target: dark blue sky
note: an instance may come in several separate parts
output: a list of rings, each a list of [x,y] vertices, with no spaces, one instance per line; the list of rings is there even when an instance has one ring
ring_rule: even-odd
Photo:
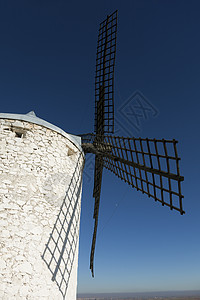
[[[200,242],[199,238],[200,218],[199,183],[200,149],[199,132],[200,90],[199,86],[200,76],[200,41],[199,37],[200,27],[200,2],[175,0],[161,1],[144,0],[104,1],[24,1],[0,0],[0,94],[1,112],[26,113],[33,109],[38,116],[60,127],[69,133],[76,134],[93,131],[95,58],[98,28],[100,22],[110,13],[117,9],[119,13],[115,81],[115,116],[118,123],[116,130],[118,134],[157,138],[174,138],[179,141],[178,150],[181,157],[180,170],[185,179],[183,186],[185,216],[180,216],[176,211],[171,211],[132,189],[106,171],[104,172],[100,213],[100,218],[95,260],[95,279],[92,279],[89,270],[89,257],[93,227],[92,170],[93,162],[92,157],[88,157],[85,169],[82,204],[79,270],[79,279],[78,288],[79,292],[88,292],[174,290],[200,289]],[[136,91],[154,110],[148,113],[147,118],[141,117],[138,122],[135,118],[125,119],[121,112],[121,107],[133,98]]]

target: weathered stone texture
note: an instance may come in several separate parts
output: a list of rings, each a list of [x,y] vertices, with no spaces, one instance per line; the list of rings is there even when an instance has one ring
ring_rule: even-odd
[[[69,195],[65,196],[79,162],[81,169],[83,162],[83,158],[75,145],[65,137],[54,131],[38,125],[22,121],[0,119],[0,300],[25,299],[66,299],[71,300],[76,299],[77,269],[78,259],[78,237],[80,213],[80,205],[81,193],[77,194],[78,200],[76,207],[69,201],[76,201],[76,197],[72,199]],[[69,243],[73,249],[73,255],[68,272],[61,276],[65,283],[65,293],[63,287],[56,280],[52,281],[52,273],[61,256],[65,257],[71,255],[67,240],[65,249],[62,253],[65,236],[61,240],[62,230],[54,227],[64,225],[66,231],[72,217],[70,210],[76,209],[76,225],[76,237],[73,245]],[[53,237],[57,231],[57,243],[49,244],[49,260],[53,257],[54,265],[49,262],[43,255],[51,233]],[[67,216],[59,216],[59,223],[57,220],[63,206],[63,200],[65,203]],[[69,232],[67,238],[73,237],[74,232]],[[65,264],[60,264],[60,268],[66,268]],[[81,185],[80,178],[75,179]]]

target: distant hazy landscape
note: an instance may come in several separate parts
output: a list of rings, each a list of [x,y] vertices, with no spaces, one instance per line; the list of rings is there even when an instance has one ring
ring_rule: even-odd
[[[199,300],[200,298],[200,297],[190,297],[186,296],[187,297],[161,297],[145,298],[136,297],[132,298],[112,298],[114,297],[108,298],[78,298],[78,300],[156,300],[154,299],[159,300],[191,300],[189,299],[194,300]]]
[[[156,300],[200,300],[200,290],[196,291],[183,291],[163,292],[159,292],[139,293],[109,293],[85,294],[79,294],[78,293],[77,300]]]

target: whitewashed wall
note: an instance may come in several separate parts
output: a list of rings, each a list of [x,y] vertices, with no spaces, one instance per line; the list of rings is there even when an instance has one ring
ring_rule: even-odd
[[[63,299],[72,300],[76,299],[77,272],[78,260],[78,245],[80,214],[83,158],[81,152],[69,139],[54,131],[42,126],[24,121],[0,119],[0,300],[25,299]]]

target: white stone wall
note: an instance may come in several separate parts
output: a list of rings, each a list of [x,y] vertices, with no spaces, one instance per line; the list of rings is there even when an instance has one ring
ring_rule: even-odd
[[[78,244],[80,213],[83,156],[74,144],[60,134],[42,126],[23,121],[0,119],[0,299],[4,300],[21,299],[63,299],[72,300],[76,299],[77,270],[78,262]]]

